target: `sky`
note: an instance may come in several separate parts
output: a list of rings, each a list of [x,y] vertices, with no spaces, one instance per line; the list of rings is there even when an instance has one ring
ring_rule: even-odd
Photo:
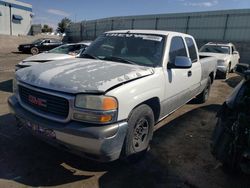
[[[250,8],[250,0],[19,0],[33,5],[33,12],[35,15],[33,19],[33,23],[38,24],[47,24],[55,29],[57,26],[57,24],[62,18],[67,17],[76,22],[86,20],[90,20],[109,17],[118,16],[142,15],[149,14],[174,13],[189,12],[206,11],[232,9],[241,9]]]

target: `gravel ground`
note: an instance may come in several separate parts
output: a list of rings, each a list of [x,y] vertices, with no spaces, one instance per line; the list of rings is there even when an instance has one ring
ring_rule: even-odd
[[[250,187],[250,177],[242,174],[231,175],[223,171],[220,164],[211,156],[209,146],[211,134],[216,122],[216,113],[225,99],[241,79],[235,74],[231,74],[227,80],[215,80],[212,89],[210,97],[207,103],[199,105],[192,101],[158,124],[154,136],[150,150],[145,158],[135,164],[129,165],[116,161],[111,163],[103,164],[90,161],[57,149],[44,143],[30,135],[24,130],[19,130],[15,125],[15,120],[8,110],[7,103],[7,98],[11,95],[12,80],[14,73],[14,65],[29,55],[15,53],[0,53],[0,187],[44,187],[48,186],[69,187],[155,187],[180,187],[195,188],[197,187],[212,188],[227,187],[225,188]]]

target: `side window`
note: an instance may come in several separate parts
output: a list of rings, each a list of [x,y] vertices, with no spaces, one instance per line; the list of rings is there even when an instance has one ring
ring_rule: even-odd
[[[174,64],[175,60],[176,57],[179,56],[186,56],[187,58],[187,54],[184,42],[182,38],[183,37],[173,37],[171,41],[171,44],[169,54],[169,63]]]
[[[188,49],[191,61],[194,63],[195,62],[197,62],[198,58],[197,52],[195,46],[194,42],[192,38],[186,37],[185,40],[188,47]]]

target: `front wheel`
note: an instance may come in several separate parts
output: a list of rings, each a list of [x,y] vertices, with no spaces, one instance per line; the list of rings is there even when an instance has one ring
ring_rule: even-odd
[[[153,134],[154,119],[154,115],[152,110],[148,105],[144,104],[142,104],[134,109],[128,119],[128,129],[123,148],[122,154],[122,158],[129,162],[137,161],[140,158],[145,154],[149,147],[149,143],[152,138]]]

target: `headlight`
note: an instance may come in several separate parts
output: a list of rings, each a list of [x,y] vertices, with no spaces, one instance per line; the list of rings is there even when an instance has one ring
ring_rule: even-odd
[[[115,120],[117,113],[118,103],[116,99],[114,97],[106,96],[88,95],[80,94],[76,96],[75,103],[75,107],[77,108],[72,117],[76,120],[95,123],[107,123],[112,122]]]
[[[225,60],[218,60],[217,63],[218,66],[224,66],[225,64]]]
[[[84,95],[81,94],[76,96],[75,106],[79,108],[89,109],[96,110],[102,110],[106,111],[109,110],[113,110],[117,109],[118,103],[117,105],[117,101],[114,97],[104,96],[86,95]]]

